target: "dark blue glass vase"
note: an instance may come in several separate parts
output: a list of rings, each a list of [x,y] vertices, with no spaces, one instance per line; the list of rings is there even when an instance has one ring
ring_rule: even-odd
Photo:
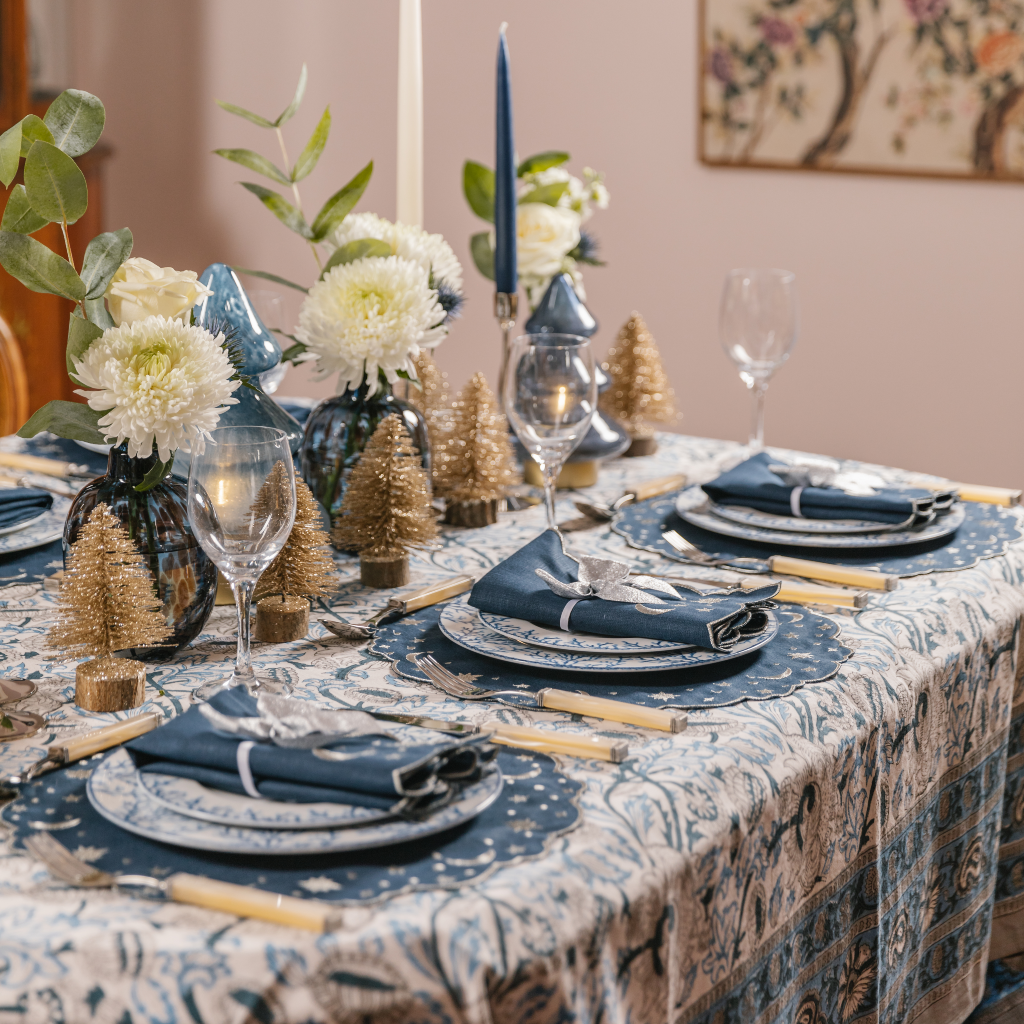
[[[301,475],[317,499],[329,513],[332,523],[340,513],[347,480],[367,443],[381,421],[392,413],[397,413],[402,419],[415,447],[420,451],[423,465],[429,476],[431,464],[426,421],[418,409],[393,394],[390,386],[381,374],[376,392],[370,396],[365,380],[356,391],[349,390],[325,400],[310,413],[306,423],[300,456]]]
[[[109,451],[107,474],[87,484],[73,500],[64,529],[63,546],[65,565],[70,546],[77,538],[88,516],[98,504],[105,503],[125,527],[147,561],[168,624],[174,631],[166,646],[131,649],[131,656],[143,660],[164,659],[193,640],[202,630],[213,608],[217,590],[217,570],[192,533],[187,514],[187,487],[170,476],[150,490],[141,493],[134,488],[157,462],[156,453],[147,458],[129,458],[126,443]]]

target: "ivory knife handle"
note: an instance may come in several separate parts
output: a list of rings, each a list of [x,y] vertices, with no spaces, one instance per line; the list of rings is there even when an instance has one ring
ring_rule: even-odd
[[[554,688],[543,688],[537,694],[542,707],[557,710],[645,727],[673,733],[681,732],[686,728],[688,716],[684,713],[639,706],[604,698],[578,694]]]
[[[429,606],[458,595],[470,589],[474,583],[474,578],[467,575],[460,575],[431,585],[403,598],[394,598],[389,601],[390,606],[399,610],[404,614]]]
[[[839,607],[862,608],[867,604],[867,595],[860,592],[785,581],[774,581],[781,582],[781,587],[776,597],[779,601],[801,604],[823,604]],[[757,589],[766,585],[765,577],[749,578],[743,580],[741,585],[745,589]]]
[[[493,731],[491,741],[499,744],[546,753],[564,754],[585,759],[597,759],[620,764],[626,757],[628,746],[624,741],[608,741],[595,737],[558,733],[545,730],[509,725],[496,721],[481,724],[481,731]]]
[[[74,475],[88,475],[90,471],[86,466],[19,453],[0,452],[0,465],[26,471],[39,473],[50,476],[62,477]]]
[[[966,484],[954,484],[961,500],[972,502],[989,503],[1005,507],[1009,507],[1020,504],[1021,496],[1021,490]]]
[[[48,752],[66,763],[76,761],[95,753],[117,745],[150,731],[163,720],[162,712],[147,712],[67,740],[63,743],[51,746]]]
[[[676,474],[671,476],[645,481],[631,488],[637,502],[661,495],[685,486],[687,478],[684,474]]]
[[[267,892],[250,887],[182,873],[169,876],[167,883],[170,896],[175,901],[227,912],[242,917],[255,918],[320,933],[328,931],[337,912],[335,908],[320,902]]]
[[[774,555],[766,559],[771,571],[785,575],[792,575],[876,590],[894,590],[898,584],[898,577],[871,570],[849,567],[779,555]]]

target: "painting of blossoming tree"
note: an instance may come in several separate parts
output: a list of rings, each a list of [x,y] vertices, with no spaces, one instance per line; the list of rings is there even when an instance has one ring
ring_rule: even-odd
[[[701,158],[708,164],[762,166],[1024,180],[1024,0],[702,0],[702,99]]]

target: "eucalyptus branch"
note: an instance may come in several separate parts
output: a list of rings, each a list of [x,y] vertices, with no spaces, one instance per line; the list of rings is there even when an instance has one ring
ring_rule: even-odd
[[[281,151],[284,164],[284,169],[286,174],[290,174],[289,168],[291,167],[284,140],[280,127],[275,127],[275,131]],[[291,186],[297,209],[303,217],[305,216],[297,183],[298,182],[292,181]],[[310,240],[309,244],[318,268],[318,272],[322,272],[323,268],[315,243]]]
[[[67,221],[63,217],[61,221],[61,226],[66,248],[68,261],[73,269],[77,272],[70,243]],[[77,303],[84,318],[88,319],[84,300]]]

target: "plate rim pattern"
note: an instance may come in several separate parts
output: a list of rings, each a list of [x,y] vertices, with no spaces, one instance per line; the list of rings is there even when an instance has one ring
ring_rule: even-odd
[[[565,631],[565,637],[576,637],[585,636],[597,641],[607,642],[608,646],[605,650],[598,647],[575,646],[568,642],[557,643],[532,640],[518,634],[526,631],[505,628],[495,625],[493,619],[502,620],[503,624],[523,622],[537,630],[556,635],[563,632],[534,624],[523,618],[504,616],[476,609],[481,620],[489,629],[531,646],[560,651],[571,651],[577,654],[635,654],[660,652],[665,653],[694,649],[696,645],[638,638],[603,637],[592,634],[581,634]],[[613,645],[640,641],[650,643],[650,647],[617,648]]]

